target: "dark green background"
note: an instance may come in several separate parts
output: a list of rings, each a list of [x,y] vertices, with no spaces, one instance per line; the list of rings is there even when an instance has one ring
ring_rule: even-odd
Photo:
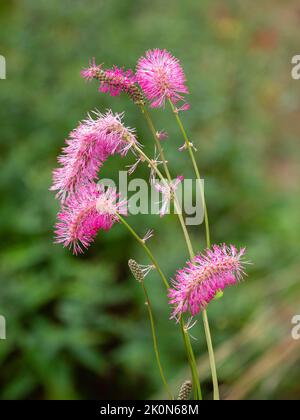
[[[127,260],[133,257],[145,265],[149,261],[122,226],[115,226],[109,233],[101,234],[86,254],[77,258],[60,246],[53,245],[53,226],[58,205],[49,189],[51,182],[51,171],[68,132],[92,109],[126,111],[126,123],[137,128],[140,139],[149,153],[154,152],[150,137],[141,114],[126,97],[112,98],[98,93],[96,83],[88,84],[80,78],[80,71],[92,56],[109,66],[116,64],[134,68],[137,59],[147,49],[156,47],[168,49],[182,61],[188,80],[191,109],[182,116],[198,152],[197,157],[205,181],[213,240],[247,246],[249,259],[253,261],[247,281],[227,291],[223,299],[210,305],[209,312],[217,354],[222,398],[299,398],[299,343],[291,339],[291,317],[300,312],[299,259],[299,83],[291,78],[291,57],[299,52],[299,7],[296,1],[264,0],[258,3],[253,1],[137,0],[51,0],[0,0],[0,53],[7,59],[7,80],[0,80],[1,201],[0,220],[1,249],[0,270],[0,313],[7,319],[7,341],[0,341],[0,395],[1,399],[102,398],[112,399],[164,397],[152,349],[151,337],[141,288],[128,273]],[[165,292],[156,273],[146,278],[157,321],[163,364],[175,391],[188,374],[183,348],[177,327],[170,321]],[[187,252],[175,217],[135,216],[128,220],[142,236],[149,226],[157,230],[151,246],[169,277],[186,262]],[[188,156],[176,150],[183,143],[170,112],[152,111],[158,128],[165,128],[171,135],[165,147],[174,174],[192,175]],[[198,339],[193,343],[200,365],[200,372],[206,397],[210,397],[211,388],[202,326],[200,320],[191,333]],[[195,247],[200,251],[204,245],[203,228],[191,228]],[[121,160],[109,159],[104,172],[104,176],[116,176]],[[123,167],[134,161],[129,155],[122,163]],[[140,168],[137,174],[148,177],[146,169]]]

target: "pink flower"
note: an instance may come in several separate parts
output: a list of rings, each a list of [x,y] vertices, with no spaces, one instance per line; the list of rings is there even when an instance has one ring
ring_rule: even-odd
[[[109,110],[105,115],[95,112],[97,119],[93,119],[90,115],[85,121],[81,122],[77,128],[71,132],[69,138],[66,142],[67,146],[63,148],[63,154],[59,156],[58,161],[62,166],[53,171],[53,186],[49,189],[58,191],[57,196],[63,200],[69,194],[75,192],[78,185],[89,183],[95,180],[99,169],[110,155],[117,153],[124,156],[133,145],[138,143],[133,130],[125,127],[122,122],[123,114],[114,114]]]
[[[112,96],[119,96],[123,92],[127,93],[134,102],[139,105],[144,104],[144,97],[139,87],[138,88],[136,77],[134,73],[131,69],[127,70],[114,66],[110,69],[103,69],[101,64],[100,66],[96,65],[95,60],[91,60],[89,68],[85,69],[81,72],[82,77],[87,80],[96,79],[100,81],[99,91],[103,93],[108,93]]]
[[[139,59],[136,73],[138,82],[147,98],[151,103],[151,107],[157,108],[165,106],[165,101],[170,99],[174,105],[179,101],[184,99],[182,94],[188,94],[189,92],[187,86],[185,85],[186,79],[182,68],[178,60],[165,50],[155,49],[146,52],[146,56]],[[182,109],[187,109],[187,104]]]
[[[173,318],[178,316],[188,311],[194,316],[207,307],[207,306],[214,298],[219,291],[223,291],[227,287],[236,284],[241,280],[244,274],[244,264],[241,259],[245,252],[245,249],[238,250],[232,245],[228,247],[224,244],[220,246],[215,245],[203,254],[198,255],[191,261],[187,261],[187,266],[183,269],[178,271],[175,279],[172,283],[172,287],[169,292],[169,300],[170,304],[174,305]]]
[[[136,78],[132,70],[130,69],[126,71],[122,68],[118,68],[116,65],[112,69],[108,69],[104,71],[106,77],[100,82],[99,92],[108,93],[112,96],[118,96],[122,92],[128,92],[134,86],[136,82]]]
[[[118,213],[122,215],[127,215],[127,201],[118,201],[119,196],[114,188],[109,188],[105,191],[103,186],[92,183],[88,185],[81,187],[65,201],[58,216],[58,221],[55,227],[56,243],[62,243],[65,247],[69,247],[75,255],[83,252],[84,248],[88,248],[99,230],[109,230],[118,219]]]

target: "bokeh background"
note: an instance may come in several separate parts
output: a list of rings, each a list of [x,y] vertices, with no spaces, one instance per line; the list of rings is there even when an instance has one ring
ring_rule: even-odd
[[[0,220],[1,249],[0,270],[0,313],[7,319],[7,340],[0,340],[0,399],[121,399],[164,398],[152,348],[152,343],[142,291],[128,271],[127,260],[132,257],[145,264],[149,261],[128,233],[119,224],[106,234],[101,234],[86,254],[76,258],[67,250],[53,243],[53,227],[58,205],[49,189],[52,168],[56,166],[56,158],[69,131],[92,109],[126,111],[126,124],[136,127],[148,153],[153,153],[151,138],[140,112],[126,97],[113,98],[97,93],[97,83],[87,83],[80,78],[80,71],[92,56],[109,66],[116,64],[134,68],[137,58],[150,48],[166,48],[181,59],[188,79],[191,109],[182,116],[198,152],[197,157],[204,178],[214,242],[224,241],[247,246],[249,259],[253,262],[246,282],[226,292],[223,299],[210,305],[209,312],[218,362],[222,397],[229,399],[298,399],[300,395],[300,342],[291,339],[291,317],[300,313],[299,258],[300,225],[299,220],[299,141],[300,83],[291,78],[291,58],[299,52],[300,7],[298,1],[262,0],[258,5],[250,0],[233,1],[157,0],[91,0],[87,2],[76,0],[0,0],[0,52],[7,59],[7,80],[0,80],[1,197]],[[175,392],[189,374],[178,328],[170,321],[165,292],[158,276],[154,272],[146,279],[158,326],[163,365]],[[149,227],[157,232],[150,245],[169,277],[188,259],[178,222],[174,217],[136,216],[128,220],[142,236]],[[174,174],[192,175],[187,155],[176,150],[183,143],[170,112],[152,111],[158,128],[168,130],[170,137],[164,146]],[[205,396],[211,398],[211,383],[201,320],[191,331]],[[116,177],[118,169],[134,161],[129,155],[125,160],[110,159],[103,175]],[[190,229],[195,246],[200,251],[204,246],[203,226]],[[141,167],[136,174],[148,177],[147,169]]]

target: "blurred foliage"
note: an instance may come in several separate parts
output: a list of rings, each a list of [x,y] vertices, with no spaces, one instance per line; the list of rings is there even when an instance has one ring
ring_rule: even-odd
[[[298,52],[299,7],[296,1],[263,0],[257,8],[252,1],[132,0],[51,0],[0,0],[0,52],[7,59],[7,80],[0,82],[1,199],[0,220],[1,249],[0,268],[0,313],[7,318],[7,341],[0,341],[0,395],[2,399],[149,398],[161,388],[151,344],[151,338],[141,290],[128,272],[127,260],[132,257],[147,264],[147,258],[121,226],[117,226],[108,234],[101,235],[85,255],[75,258],[66,250],[53,244],[53,228],[57,204],[48,189],[58,153],[68,132],[92,109],[126,111],[126,124],[136,127],[148,153],[153,153],[150,137],[141,115],[125,96],[114,99],[98,94],[96,83],[86,84],[78,74],[92,56],[109,66],[115,64],[134,67],[137,59],[147,48],[167,48],[182,60],[189,83],[191,110],[182,116],[198,152],[197,157],[204,178],[214,242],[224,241],[247,246],[249,259],[254,262],[246,282],[225,294],[223,300],[212,304],[209,310],[214,339],[220,360],[220,379],[223,396],[242,398],[299,398],[299,345],[290,340],[291,316],[299,312],[299,137],[299,82],[291,80],[291,57]],[[156,273],[146,278],[159,326],[159,337],[163,361],[169,379],[185,375],[186,362],[178,328],[170,321],[165,292]],[[170,217],[136,216],[129,221],[142,236],[150,226],[157,232],[151,246],[169,277],[186,261],[187,253],[176,219]],[[170,112],[152,111],[158,128],[168,130],[170,137],[165,147],[174,174],[192,175],[187,155],[176,151],[182,142]],[[200,321],[193,329],[195,351],[203,364],[203,384],[206,394],[211,391],[202,327]],[[203,227],[194,227],[191,234],[198,250],[204,247]],[[116,176],[120,161],[111,159],[103,175]],[[140,168],[138,174],[148,178],[147,170]],[[129,155],[121,165],[132,163]]]

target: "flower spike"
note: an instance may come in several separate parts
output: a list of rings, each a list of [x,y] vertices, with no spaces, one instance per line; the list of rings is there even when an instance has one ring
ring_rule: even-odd
[[[109,230],[118,219],[118,214],[127,215],[127,201],[119,201],[119,196],[114,188],[109,188],[105,191],[103,185],[91,184],[80,188],[63,203],[61,210],[57,217],[58,221],[55,228],[56,239],[56,243],[62,243],[65,247],[69,247],[76,256],[79,253],[83,253],[84,249],[88,248],[99,230]]]
[[[67,196],[75,192],[79,186],[91,183],[96,179],[99,170],[110,155],[119,154],[123,156],[137,143],[134,130],[125,127],[122,122],[123,114],[113,114],[111,110],[104,114],[94,111],[95,119],[90,114],[87,119],[80,123],[78,127],[70,133],[69,139],[66,142],[67,146],[63,148],[63,153],[59,156],[58,161],[61,166],[53,171],[53,184],[50,190],[58,191],[57,197],[64,201]]]
[[[112,96],[117,96],[124,92],[128,94],[135,104],[140,105],[144,105],[145,101],[144,96],[136,82],[136,77],[132,70],[125,70],[116,66],[110,69],[103,69],[101,65],[97,65],[93,59],[90,63],[89,67],[81,71],[81,76],[87,80],[97,79],[100,82],[99,91],[103,93],[108,93]]]
[[[206,307],[215,297],[220,290],[222,291],[227,287],[238,283],[244,276],[244,263],[242,259],[246,249],[237,250],[233,245],[227,246],[224,244],[220,246],[215,245],[204,253],[196,256],[192,261],[188,261],[186,267],[178,271],[175,278],[172,283],[173,287],[169,290],[169,296],[170,302],[174,307],[172,318],[177,318],[186,312],[190,312],[193,317]]]

